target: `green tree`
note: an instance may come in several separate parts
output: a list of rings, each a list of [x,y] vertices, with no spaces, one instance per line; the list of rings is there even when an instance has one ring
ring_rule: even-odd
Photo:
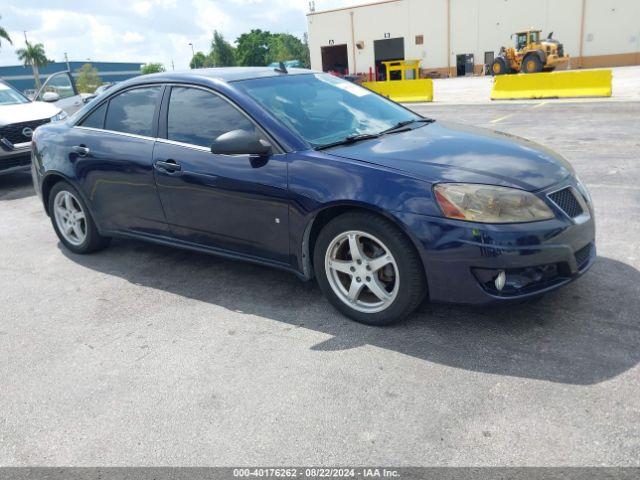
[[[8,44],[12,44],[12,41],[6,29],[1,26],[0,27],[0,47],[1,45],[1,39],[4,39],[10,43]],[[1,14],[0,16],[0,20],[2,18]]]
[[[205,66],[206,57],[204,53],[200,51],[197,51],[193,56],[189,64],[191,69],[195,69],[202,68]]]
[[[268,64],[269,47],[272,34],[270,32],[257,29],[253,29],[248,33],[241,34],[236,41],[237,46],[236,51],[236,57],[238,65],[249,66],[264,66]]]
[[[18,49],[16,52],[18,59],[26,66],[31,66],[32,68],[35,82],[36,90],[39,90],[41,86],[39,71],[39,67],[44,66],[50,62],[46,57],[43,44],[42,43],[32,44],[27,41],[25,48]]]
[[[284,33],[278,34],[272,34],[269,40],[267,60],[267,64],[274,62],[293,60],[298,60],[303,68],[309,68],[309,54],[308,45],[295,36]]]
[[[102,82],[98,74],[98,70],[89,63],[85,63],[81,68],[77,69],[76,85],[79,92],[86,93],[93,93],[97,87],[101,85]]]
[[[204,67],[217,67],[234,66],[236,63],[236,52],[234,47],[224,39],[223,35],[214,30],[211,46],[211,50],[205,61]]]
[[[161,63],[145,63],[141,68],[141,74],[147,74],[163,72],[165,71],[165,66]]]

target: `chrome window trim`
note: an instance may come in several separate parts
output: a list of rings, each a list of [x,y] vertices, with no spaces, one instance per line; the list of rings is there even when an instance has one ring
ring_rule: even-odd
[[[183,147],[195,150],[211,153],[211,149],[209,148],[198,145],[181,142],[159,137],[155,139],[157,142],[172,145]]]
[[[565,217],[569,219],[576,224],[582,224],[588,221],[591,217],[590,210],[582,194],[572,185],[565,185],[559,188],[558,188],[546,193],[547,199],[560,210]],[[575,217],[571,217],[565,212],[563,208],[554,201],[550,195],[569,188],[577,202],[579,203],[583,211],[583,213]]]
[[[156,137],[152,137],[141,135],[124,132],[110,130],[104,129],[100,129],[92,127],[86,127],[79,125],[74,125],[73,128],[104,133],[123,136],[140,139],[154,141],[158,139]]]

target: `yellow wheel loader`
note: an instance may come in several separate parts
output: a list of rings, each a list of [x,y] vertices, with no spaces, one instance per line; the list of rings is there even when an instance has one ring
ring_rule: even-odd
[[[562,44],[552,38],[552,31],[545,40],[540,40],[541,31],[533,29],[517,33],[511,36],[516,38],[515,47],[502,47],[499,54],[495,59],[491,67],[492,76],[513,73],[535,73],[545,71],[552,71],[560,65],[566,64],[569,60],[569,56],[564,54],[564,48]]]

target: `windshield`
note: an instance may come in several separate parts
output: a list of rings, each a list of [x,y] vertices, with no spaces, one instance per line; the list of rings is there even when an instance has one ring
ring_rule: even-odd
[[[28,99],[16,90],[8,85],[0,82],[0,105],[7,105],[29,103],[31,102]]]
[[[402,107],[355,84],[327,74],[305,74],[264,78],[240,81],[235,83],[238,88],[249,95],[274,116],[297,133],[314,147],[322,147],[356,135],[378,134],[405,121],[417,120],[421,118]]]

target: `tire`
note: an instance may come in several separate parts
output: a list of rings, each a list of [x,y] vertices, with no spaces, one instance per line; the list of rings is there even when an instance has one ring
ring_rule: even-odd
[[[66,182],[62,181],[55,184],[49,194],[48,206],[53,227],[59,239],[68,250],[78,254],[88,254],[105,248],[110,242],[111,238],[100,235],[90,212],[82,197],[75,188]]]
[[[500,57],[499,57],[494,60],[494,61],[491,68],[491,74],[494,76],[506,74],[508,73],[508,70],[506,62],[504,58]]]
[[[542,71],[543,67],[542,62],[539,57],[535,54],[531,54],[526,56],[523,60],[521,70],[525,73],[538,73]]]
[[[426,294],[426,282],[422,263],[412,243],[400,230],[387,220],[375,214],[363,212],[348,212],[333,219],[322,229],[315,244],[313,258],[315,274],[320,288],[331,304],[346,316],[360,323],[377,326],[390,325],[403,319],[414,311]],[[355,300],[348,300],[353,288],[355,295]],[[357,245],[356,255],[352,255],[352,245]]]

